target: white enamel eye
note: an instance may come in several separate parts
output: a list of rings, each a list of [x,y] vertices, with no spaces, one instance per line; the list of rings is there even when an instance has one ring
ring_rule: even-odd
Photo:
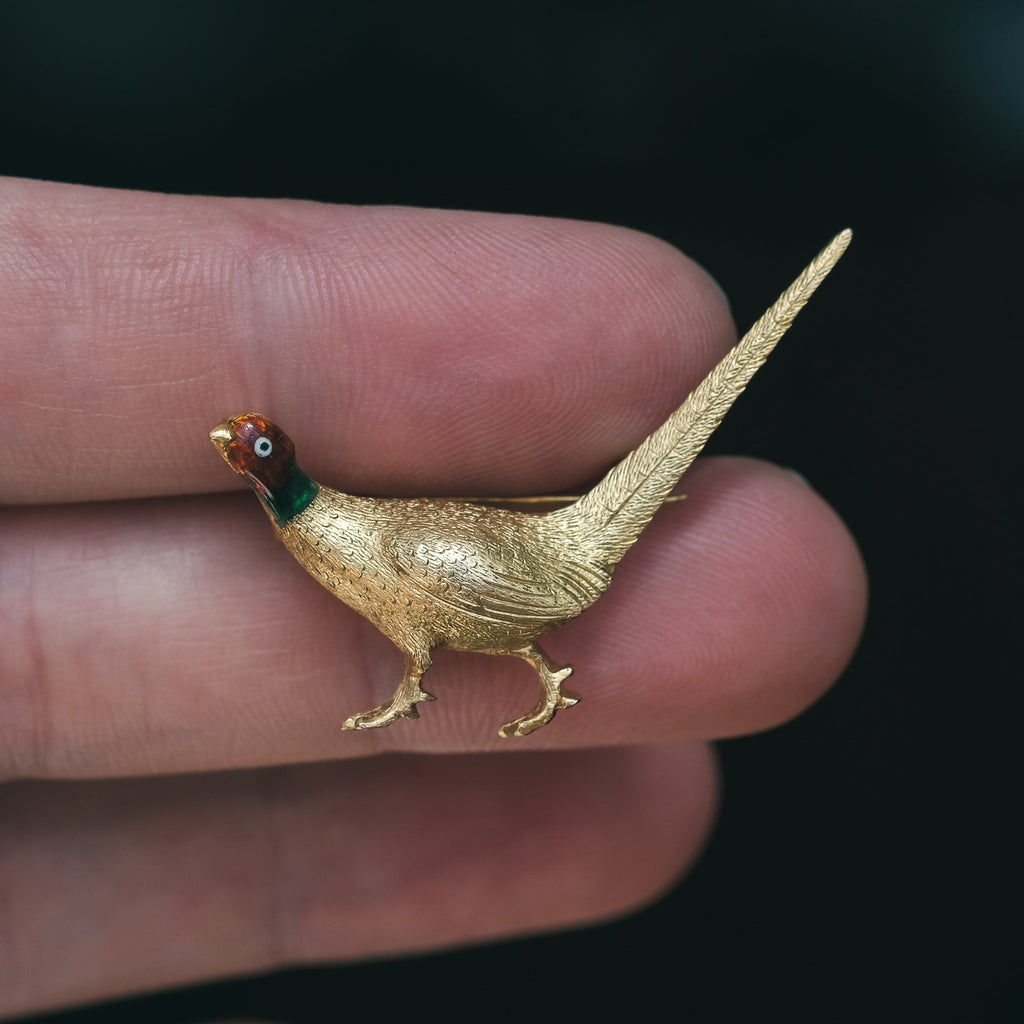
[[[257,439],[253,446],[253,450],[258,457],[265,458],[270,455],[273,449],[272,441],[264,435]]]

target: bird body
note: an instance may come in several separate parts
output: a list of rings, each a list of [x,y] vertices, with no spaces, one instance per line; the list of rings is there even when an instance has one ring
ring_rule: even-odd
[[[610,585],[611,573],[592,564],[587,551],[547,516],[458,501],[385,499],[357,497],[323,487],[308,507],[280,527],[280,540],[325,587],[376,625],[401,647],[427,651],[441,647],[480,651],[517,649],[580,614]]]
[[[536,640],[581,614],[608,588],[616,565],[657,511],[743,389],[845,249],[851,236],[848,230],[835,238],[657,431],[620,462],[587,494],[565,507],[540,515],[468,500],[376,498],[350,495],[315,483],[296,466],[292,440],[268,418],[250,412],[224,421],[209,435],[229,465],[248,480],[262,502],[283,543],[315,579],[386,634],[405,653],[405,674],[392,699],[343,723],[346,729],[377,728],[403,717],[418,718],[416,703],[435,699],[419,685],[434,650],[441,648],[518,656],[530,662],[538,672],[543,692],[535,709],[501,728],[501,736],[528,735],[579,699],[560,688],[573,669],[553,664]]]

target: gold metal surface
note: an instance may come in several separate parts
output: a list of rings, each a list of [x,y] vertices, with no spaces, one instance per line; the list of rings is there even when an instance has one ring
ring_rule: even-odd
[[[494,499],[395,499],[352,496],[314,483],[296,466],[292,441],[271,420],[250,412],[221,422],[209,436],[230,466],[252,485],[286,547],[315,579],[385,633],[405,655],[405,676],[388,702],[346,719],[343,728],[351,730],[385,727],[401,717],[418,718],[417,703],[436,699],[420,686],[434,650],[442,647],[522,658],[535,668],[543,689],[536,707],[498,730],[503,737],[526,736],[580,699],[561,687],[573,669],[555,664],[536,641],[582,613],[608,588],[615,567],[683,475],[731,406],[849,244],[851,233],[846,229],[827,246],[658,430],[614,467],[591,491],[564,507],[540,514],[499,507]]]

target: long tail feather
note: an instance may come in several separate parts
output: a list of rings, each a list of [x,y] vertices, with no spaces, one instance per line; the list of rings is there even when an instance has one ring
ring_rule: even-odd
[[[589,548],[610,569],[619,561],[689,467],[726,414],[814,292],[843,254],[853,234],[848,228],[835,237],[658,430],[621,461],[594,488],[573,505],[550,514],[563,520],[575,538]]]

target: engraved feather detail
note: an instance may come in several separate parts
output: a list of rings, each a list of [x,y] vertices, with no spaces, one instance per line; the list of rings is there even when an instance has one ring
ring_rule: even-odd
[[[442,647],[520,657],[535,667],[542,691],[536,707],[498,730],[502,736],[527,736],[579,699],[561,688],[572,667],[555,665],[537,640],[582,613],[610,586],[614,568],[661,505],[801,309],[844,252],[852,236],[848,230],[838,234],[658,430],[608,472],[593,489],[570,505],[542,514],[501,507],[491,499],[392,499],[354,496],[319,485],[297,467],[292,440],[273,421],[251,412],[224,421],[209,434],[230,467],[249,482],[289,551],[317,581],[384,632],[406,656],[404,677],[389,701],[346,720],[343,728],[352,730],[385,727],[400,718],[418,718],[417,703],[435,699],[420,686],[434,650]],[[540,504],[544,499],[524,499],[517,504]]]
[[[704,379],[667,421],[611,470],[590,492],[572,506],[552,513],[609,567],[616,564],[636,539],[707,442],[720,422],[848,246],[853,233],[846,229],[829,244]]]

